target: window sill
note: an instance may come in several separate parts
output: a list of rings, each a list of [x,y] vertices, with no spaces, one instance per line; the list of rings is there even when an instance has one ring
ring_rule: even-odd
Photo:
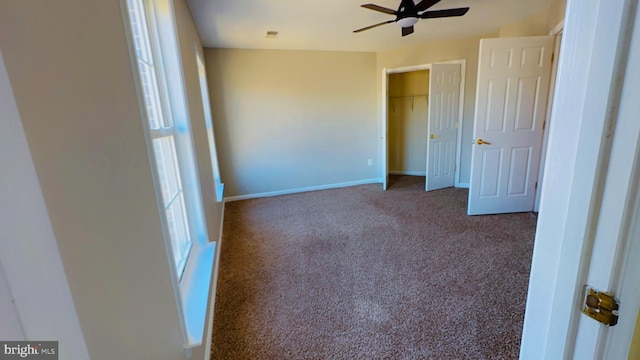
[[[215,186],[216,194],[216,198],[217,202],[219,202],[223,201],[224,187],[224,183],[223,183],[216,181]]]
[[[186,328],[186,337],[185,350],[198,346],[202,344],[207,314],[207,307],[213,270],[213,265],[217,242],[212,242],[205,244],[195,244],[189,259],[182,279],[180,283],[180,294],[182,301],[182,308],[183,316]]]

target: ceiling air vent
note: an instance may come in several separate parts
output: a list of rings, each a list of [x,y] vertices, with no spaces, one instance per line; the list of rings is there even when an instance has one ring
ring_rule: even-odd
[[[278,31],[267,31],[266,36],[266,38],[277,38],[278,35]]]

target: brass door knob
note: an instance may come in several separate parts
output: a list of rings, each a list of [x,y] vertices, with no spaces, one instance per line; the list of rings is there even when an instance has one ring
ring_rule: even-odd
[[[482,139],[477,139],[476,142],[477,145],[491,145],[491,143],[489,142],[487,142]]]
[[[431,134],[430,137],[432,139],[438,138],[440,137],[434,134]]]

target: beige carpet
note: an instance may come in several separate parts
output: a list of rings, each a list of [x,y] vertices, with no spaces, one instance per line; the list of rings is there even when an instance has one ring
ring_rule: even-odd
[[[516,359],[518,355],[536,220],[530,213],[466,217],[467,190],[453,188],[424,193],[424,177],[393,177],[388,191],[383,192],[378,184],[227,203],[214,321],[212,359]]]

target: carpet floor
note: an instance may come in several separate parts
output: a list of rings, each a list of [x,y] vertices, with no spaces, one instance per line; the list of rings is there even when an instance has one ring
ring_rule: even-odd
[[[518,355],[536,222],[534,215],[527,213],[470,217],[466,215],[467,190],[454,188],[424,192],[424,177],[394,176],[386,193],[377,184],[233,202],[226,205],[212,344],[212,359],[516,359]]]

